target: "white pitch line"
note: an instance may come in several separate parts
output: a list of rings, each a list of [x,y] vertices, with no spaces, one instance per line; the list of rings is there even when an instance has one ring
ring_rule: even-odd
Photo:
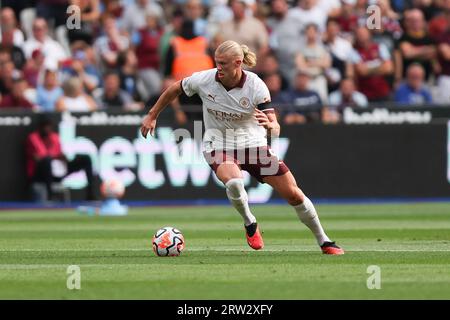
[[[103,251],[110,252],[131,252],[152,251],[152,248],[112,248],[94,249],[88,248],[66,249],[59,248],[55,249],[43,249],[22,248],[18,249],[0,249],[0,252],[99,252]],[[346,249],[346,252],[450,252],[450,249],[372,249],[358,248],[356,249]],[[185,249],[185,252],[193,251],[194,252],[206,251],[223,252],[253,252],[253,250],[245,248],[226,248],[196,247],[198,248]],[[262,252],[319,252],[320,250],[312,248],[308,249],[309,248],[283,249],[268,248],[261,251]]]

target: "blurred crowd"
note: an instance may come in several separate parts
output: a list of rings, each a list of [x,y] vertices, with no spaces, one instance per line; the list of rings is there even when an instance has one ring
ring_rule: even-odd
[[[312,121],[337,121],[344,107],[362,108],[373,106],[450,105],[450,0],[301,0],[297,1],[275,0],[83,0],[2,0],[0,14],[0,110],[12,108],[26,108],[39,111],[141,110],[152,105],[168,85],[196,71],[214,67],[213,51],[222,41],[233,40],[246,45],[257,54],[258,65],[253,69],[265,82],[284,122],[290,124]],[[199,104],[199,100],[181,96],[172,106],[176,122],[182,124],[195,115],[187,106]]]

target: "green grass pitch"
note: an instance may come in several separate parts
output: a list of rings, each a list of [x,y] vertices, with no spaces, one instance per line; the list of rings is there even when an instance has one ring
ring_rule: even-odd
[[[294,211],[288,206],[252,206],[263,232],[266,246],[263,251],[253,251],[247,246],[240,216],[230,206],[178,207],[153,207],[132,209],[127,217],[94,217],[80,216],[73,210],[43,211],[0,211],[0,299],[422,299],[450,299],[450,203],[419,203],[415,204],[365,205],[317,205],[323,224],[330,237],[347,250],[345,256],[326,256],[321,253],[311,233],[298,220]],[[156,257],[151,250],[151,237],[156,230],[165,226],[178,227],[185,236],[186,248],[181,257]],[[68,265],[79,265],[81,272],[81,290],[68,290],[66,286]],[[371,275],[366,270],[371,265],[379,266],[381,271],[381,289],[368,289],[367,280]]]

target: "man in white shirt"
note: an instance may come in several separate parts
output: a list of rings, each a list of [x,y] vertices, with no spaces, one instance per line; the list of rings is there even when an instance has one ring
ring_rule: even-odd
[[[323,229],[313,204],[298,187],[295,179],[285,163],[274,154],[267,142],[267,136],[279,136],[280,127],[274,110],[271,106],[269,89],[256,74],[242,69],[244,63],[249,68],[256,66],[256,56],[247,46],[231,41],[226,41],[217,47],[215,54],[217,68],[198,72],[171,85],[160,97],[143,121],[140,132],[145,138],[149,132],[153,136],[159,114],[168,104],[182,93],[189,95],[198,94],[202,100],[205,130],[203,149],[207,161],[220,181],[224,183],[228,199],[244,220],[247,242],[252,249],[259,250],[265,246],[255,217],[249,207],[247,194],[244,187],[243,176],[241,170],[247,171],[261,183],[268,183],[294,208],[302,222],[312,231],[323,253],[337,255],[344,254],[344,251],[328,238]]]
[[[48,35],[48,26],[46,20],[42,18],[37,18],[33,23],[32,31],[34,35],[23,44],[22,48],[27,59],[29,59],[34,51],[38,49],[42,52],[45,58],[45,64],[49,64],[61,61],[67,58],[68,56],[62,46]]]

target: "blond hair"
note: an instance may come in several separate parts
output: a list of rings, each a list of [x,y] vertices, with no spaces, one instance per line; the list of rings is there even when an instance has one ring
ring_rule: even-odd
[[[242,63],[250,67],[254,67],[257,62],[256,54],[249,49],[247,45],[241,45],[234,41],[229,40],[220,44],[216,50],[216,53],[221,54],[228,53],[232,55],[232,56],[236,56],[240,58],[244,62]]]
[[[83,85],[82,80],[77,77],[70,77],[63,83],[62,88],[64,92],[65,95],[70,97],[74,97]]]

